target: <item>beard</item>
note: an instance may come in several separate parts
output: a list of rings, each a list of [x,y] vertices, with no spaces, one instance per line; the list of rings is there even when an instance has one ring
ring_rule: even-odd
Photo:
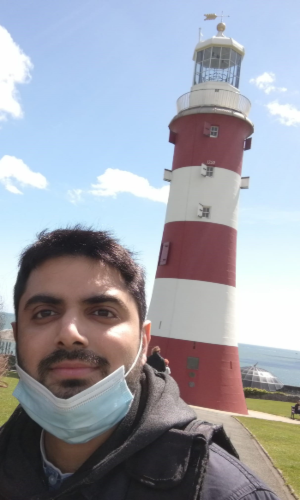
[[[95,384],[95,381],[88,379],[78,379],[74,378],[61,380],[58,384],[47,384],[47,376],[53,365],[59,362],[67,360],[72,361],[76,360],[88,363],[92,367],[98,369],[101,381],[111,373],[111,366],[108,360],[104,357],[96,355],[93,351],[79,349],[72,351],[68,351],[64,349],[60,349],[55,351],[40,361],[38,367],[38,381],[53,393],[57,397],[63,399],[67,399],[79,393]],[[126,378],[126,383],[133,395],[135,393],[140,380],[142,365],[142,350],[135,365]],[[18,351],[17,357],[19,366],[27,372],[23,365],[21,358]],[[130,361],[132,362],[124,364],[125,370],[125,375],[135,360]]]

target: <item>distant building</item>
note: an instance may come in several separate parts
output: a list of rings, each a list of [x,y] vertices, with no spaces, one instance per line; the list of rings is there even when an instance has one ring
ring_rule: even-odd
[[[11,324],[14,320],[15,322],[15,317],[14,313],[10,313],[4,312],[1,311],[1,321],[3,316],[3,325],[0,325],[0,331],[8,329],[11,329]]]
[[[284,384],[275,376],[267,370],[263,368],[258,367],[256,362],[256,364],[252,366],[241,367],[241,372],[243,387],[262,389],[266,390],[270,392],[274,392],[283,388]]]
[[[16,355],[16,346],[14,338],[12,329],[8,329],[0,331],[0,354],[5,355]]]

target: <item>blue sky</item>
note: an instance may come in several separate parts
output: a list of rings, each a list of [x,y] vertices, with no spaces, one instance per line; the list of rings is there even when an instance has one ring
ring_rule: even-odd
[[[255,126],[252,149],[244,154],[243,176],[251,176],[250,189],[241,191],[238,242],[237,274],[239,342],[299,349],[300,244],[299,157],[300,107],[298,49],[298,30],[300,19],[300,4],[290,1],[265,2],[170,0],[148,2],[111,0],[53,0],[49,2],[34,0],[11,0],[2,5],[0,39],[0,208],[1,215],[0,290],[6,311],[12,311],[12,288],[16,277],[18,255],[23,247],[31,243],[39,230],[77,223],[92,225],[96,228],[113,230],[122,242],[138,253],[140,262],[146,267],[150,300],[166,209],[167,187],[162,179],[164,168],[171,168],[173,147],[168,141],[168,124],[176,113],[176,98],[190,90],[193,71],[192,55],[201,26],[204,39],[216,34],[216,21],[203,22],[203,13],[228,13],[226,34],[245,46],[246,54],[242,66],[240,91],[253,102],[250,117]]]

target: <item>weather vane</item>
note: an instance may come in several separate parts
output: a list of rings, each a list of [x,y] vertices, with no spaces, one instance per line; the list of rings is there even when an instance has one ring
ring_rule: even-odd
[[[228,15],[224,15],[222,10],[222,12],[221,15],[213,14],[204,14],[205,18],[204,21],[209,20],[214,20],[219,17],[221,17],[221,22],[223,22],[223,18],[226,17],[231,17]]]

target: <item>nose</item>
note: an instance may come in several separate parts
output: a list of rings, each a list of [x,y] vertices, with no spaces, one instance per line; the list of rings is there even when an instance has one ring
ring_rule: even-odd
[[[87,337],[83,333],[83,327],[80,323],[79,319],[75,316],[71,315],[65,315],[61,320],[56,338],[56,343],[58,347],[71,348],[74,346],[88,347],[88,341]]]

